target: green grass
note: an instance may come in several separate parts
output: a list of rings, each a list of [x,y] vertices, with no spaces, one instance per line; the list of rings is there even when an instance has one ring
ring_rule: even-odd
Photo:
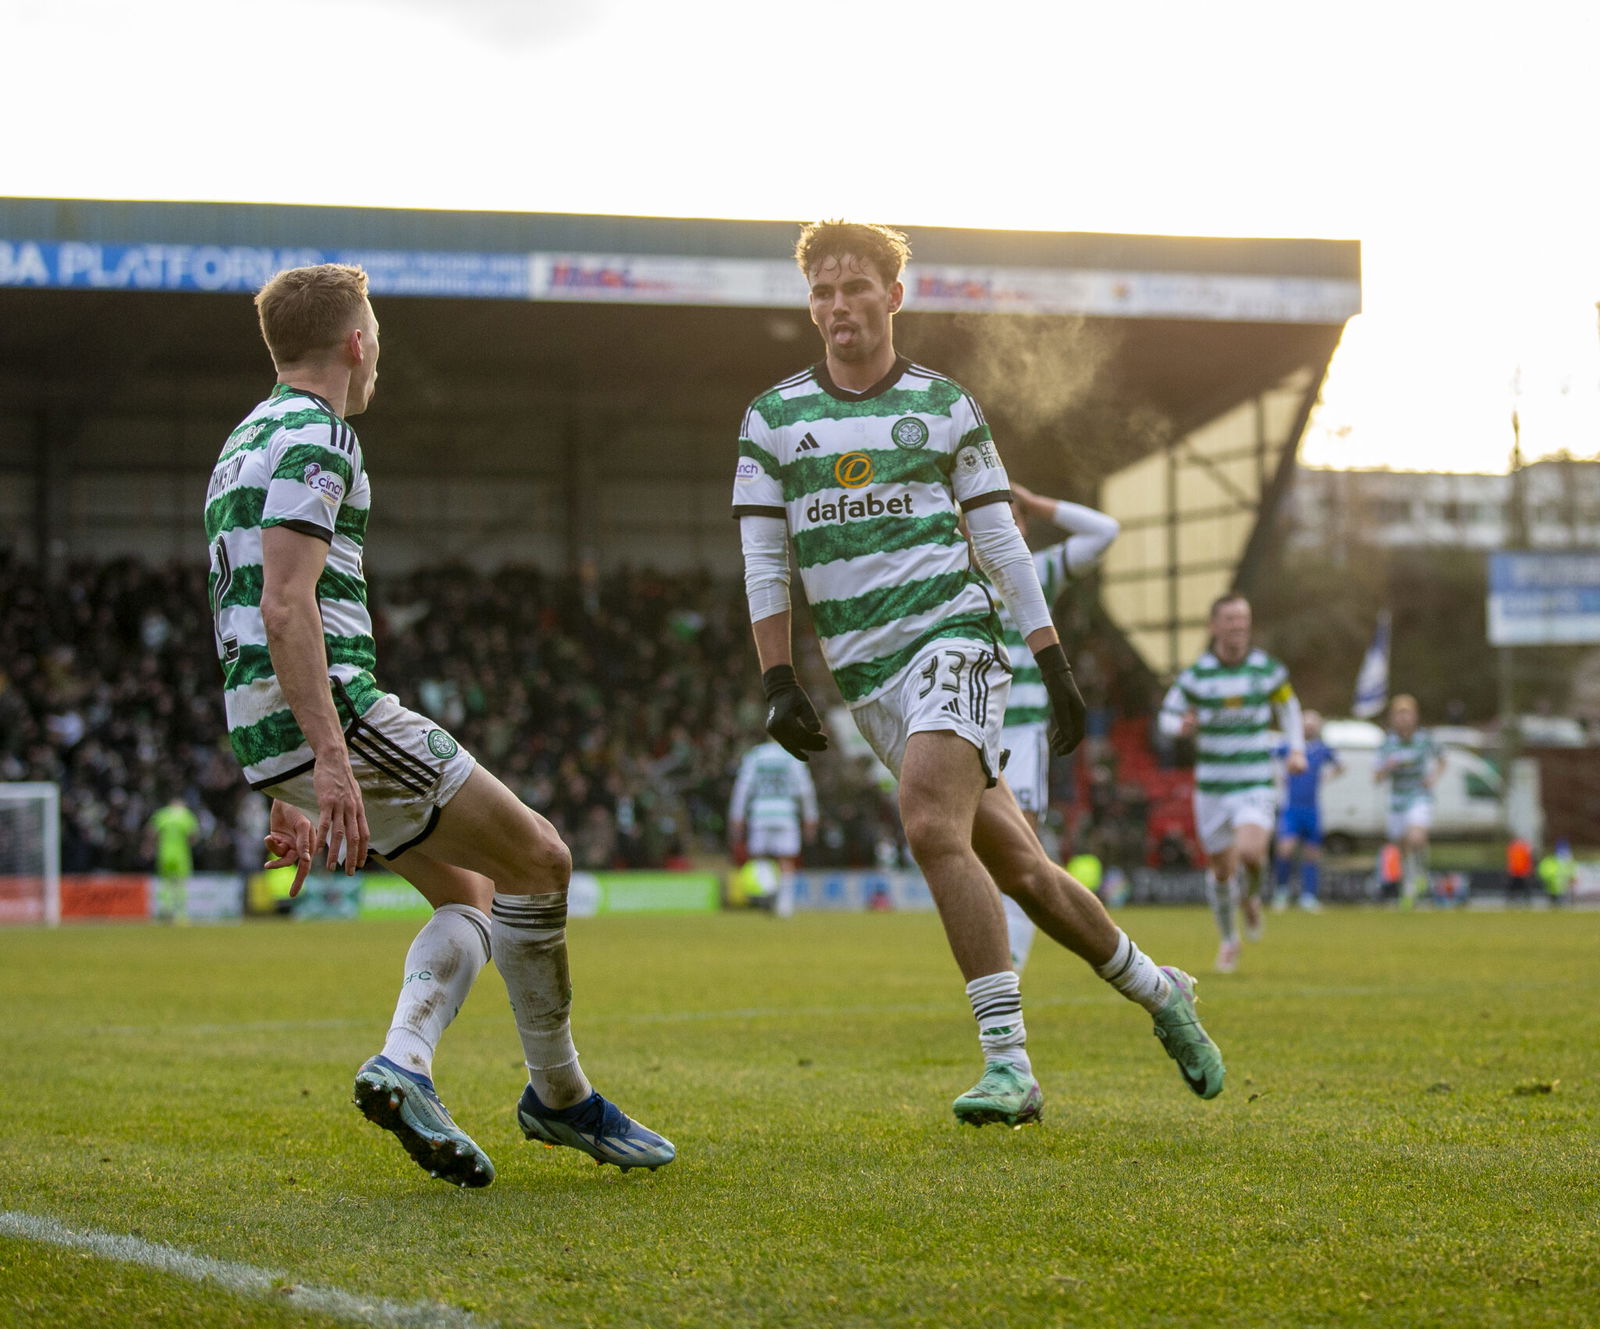
[[[1195,968],[1207,1022],[1229,1061],[1228,1090],[1211,1104],[1191,1097],[1138,1010],[1042,941],[1024,983],[1031,1052],[1048,1096],[1045,1125],[1020,1131],[957,1129],[948,1104],[981,1069],[961,983],[931,915],[599,919],[573,923],[577,1041],[596,1084],[679,1145],[679,1161],[655,1175],[600,1169],[575,1153],[524,1144],[514,1122],[520,1058],[500,979],[489,971],[446,1038],[436,1069],[445,1100],[498,1164],[495,1186],[467,1193],[430,1181],[348,1104],[353,1069],[382,1042],[411,928],[401,924],[253,924],[227,929],[94,928],[0,933],[6,1123],[0,1134],[0,1207],[277,1271],[296,1284],[465,1308],[502,1326],[1253,1325],[1567,1325],[1600,1322],[1600,1005],[1593,999],[1600,913],[1424,914],[1352,910],[1275,916],[1236,976],[1210,976],[1211,924],[1198,909],[1141,909],[1122,920],[1156,959]],[[333,1324],[284,1304],[16,1237],[0,1237],[0,1326]]]

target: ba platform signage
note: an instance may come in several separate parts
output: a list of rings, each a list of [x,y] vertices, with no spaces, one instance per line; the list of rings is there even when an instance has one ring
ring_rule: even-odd
[[[805,280],[788,260],[574,252],[459,252],[171,243],[104,243],[0,238],[0,287],[18,288],[251,294],[282,268],[330,263],[356,264],[366,269],[373,295],[568,302],[799,309],[805,304]],[[905,275],[908,310],[1319,324],[1340,324],[1360,310],[1359,281],[1236,273],[1184,273],[919,263]]]

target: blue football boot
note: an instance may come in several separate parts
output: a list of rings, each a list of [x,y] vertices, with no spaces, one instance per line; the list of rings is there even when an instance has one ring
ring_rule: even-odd
[[[412,1159],[430,1175],[462,1187],[487,1187],[494,1179],[495,1167],[481,1148],[456,1126],[428,1077],[404,1069],[380,1054],[363,1063],[355,1079],[354,1102],[366,1118],[395,1135]]]
[[[574,1147],[594,1158],[597,1164],[612,1163],[625,1172],[636,1166],[654,1170],[673,1161],[676,1151],[673,1143],[629,1118],[624,1112],[596,1092],[574,1106],[556,1110],[543,1105],[530,1083],[524,1090],[517,1107],[518,1122],[525,1136],[551,1147],[562,1146]]]

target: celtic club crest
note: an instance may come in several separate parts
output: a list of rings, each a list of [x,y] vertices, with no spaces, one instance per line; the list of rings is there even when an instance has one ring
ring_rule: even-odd
[[[928,442],[929,432],[925,423],[916,417],[905,417],[896,422],[891,431],[892,440],[898,448],[909,450],[915,450],[923,447]]]

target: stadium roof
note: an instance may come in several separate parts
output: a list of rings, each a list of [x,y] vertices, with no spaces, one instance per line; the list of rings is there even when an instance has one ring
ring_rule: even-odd
[[[818,356],[793,260],[794,222],[415,211],[244,204],[0,199],[0,479],[25,481],[0,515],[70,550],[108,539],[103,507],[58,493],[85,477],[144,476],[144,492],[194,485],[208,470],[220,440],[271,378],[248,297],[277,268],[311,261],[357,261],[368,268],[384,334],[383,388],[362,432],[381,440],[383,474],[427,485],[441,474],[495,486],[605,484],[610,476],[696,488],[649,526],[633,522],[639,500],[597,506],[567,492],[543,508],[545,526],[565,524],[565,536],[521,556],[640,558],[737,562],[737,545],[721,526],[737,422],[752,396]],[[1107,478],[1289,382],[1308,408],[1346,320],[1360,308],[1360,245],[1350,241],[1174,237],[908,227],[915,255],[895,339],[905,353],[958,379],[982,401],[1012,474],[1038,491],[1092,499]],[[670,523],[701,523],[705,537],[673,546]],[[1264,473],[1250,495],[1231,487],[1246,508],[1271,487]],[[132,540],[138,516],[119,518]]]
[[[132,405],[139,378],[176,375],[204,381],[261,378],[262,357],[253,326],[237,300],[172,300],[173,295],[250,293],[278,267],[318,260],[365,261],[392,347],[403,343],[439,393],[483,403],[598,400],[726,424],[758,389],[815,356],[799,277],[788,258],[794,223],[383,210],[267,205],[0,199],[0,345],[7,399],[25,410],[66,396],[82,407],[86,381]],[[1013,456],[1047,432],[1046,454],[1059,452],[1062,411],[1094,401],[1110,412],[1153,411],[1182,431],[1223,410],[1260,381],[1327,358],[1345,320],[1359,308],[1359,246],[1353,242],[1005,232],[917,228],[899,339],[915,357],[954,375],[980,396]],[[1128,458],[1126,439],[1100,457],[1080,446],[1068,460],[1080,487]],[[411,391],[391,370],[385,394]]]

